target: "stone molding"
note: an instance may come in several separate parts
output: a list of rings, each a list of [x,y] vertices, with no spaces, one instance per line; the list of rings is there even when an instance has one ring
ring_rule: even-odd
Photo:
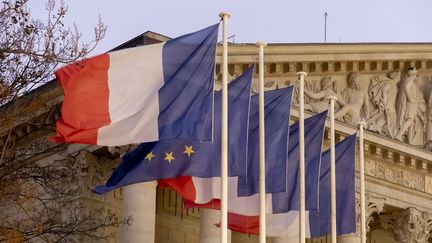
[[[395,165],[378,160],[373,157],[368,155],[365,160],[365,174],[382,180],[390,182],[409,188],[425,192],[425,175],[411,171],[406,168]]]

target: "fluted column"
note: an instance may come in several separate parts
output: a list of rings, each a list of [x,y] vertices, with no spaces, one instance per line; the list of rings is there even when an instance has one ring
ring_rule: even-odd
[[[155,242],[155,229],[156,197],[156,182],[147,182],[127,186],[123,188],[123,218],[131,217],[131,225],[123,225],[121,232],[121,242],[129,243],[140,242]]]
[[[410,208],[390,214],[382,215],[380,217],[380,223],[383,228],[391,231],[396,242],[399,243],[424,243],[428,242],[429,236],[432,229],[432,215],[428,212],[424,212],[420,211],[415,208],[410,207]]]
[[[348,234],[337,236],[337,242],[340,243],[360,243],[361,241],[360,235],[358,234],[352,233],[354,234]]]
[[[130,224],[126,224],[122,226],[120,236],[120,242],[124,243],[147,242],[154,242],[155,240],[156,203],[156,188],[157,184],[155,180],[150,182],[140,183],[123,187],[123,196],[122,219],[129,219]],[[122,157],[127,153],[136,147],[136,145],[129,145],[125,146],[107,147],[112,156],[117,156]]]
[[[284,243],[299,242],[299,237],[297,236],[285,236],[281,237],[276,237],[272,238],[272,243]]]
[[[199,242],[202,243],[219,243],[220,241],[220,228],[215,225],[219,223],[220,223],[220,212],[216,210],[210,209],[201,209],[200,212],[200,225]],[[228,231],[228,242],[231,242],[231,231]]]

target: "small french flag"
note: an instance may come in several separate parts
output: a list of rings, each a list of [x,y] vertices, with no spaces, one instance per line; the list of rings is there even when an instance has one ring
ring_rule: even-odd
[[[176,138],[185,138],[208,141],[212,139],[212,109],[215,57],[217,39],[218,23],[202,30],[161,43],[120,50],[107,53],[65,66],[54,73],[64,89],[64,100],[62,106],[62,115],[56,125],[56,136],[50,139],[54,141],[114,146]]]

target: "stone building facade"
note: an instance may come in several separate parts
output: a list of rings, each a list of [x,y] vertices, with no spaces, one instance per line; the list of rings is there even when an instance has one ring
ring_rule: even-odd
[[[368,123],[365,133],[365,168],[368,242],[373,243],[399,242],[403,243],[432,242],[429,238],[432,227],[432,43],[369,43],[365,44],[269,44],[265,49],[265,89],[270,90],[297,84],[296,72],[303,71],[308,73],[306,80],[306,117],[327,108],[326,96],[337,95],[339,103],[336,112],[336,142],[357,131],[356,122],[362,120]],[[149,237],[139,242],[159,242],[200,242],[210,242],[216,231],[211,227],[219,214],[206,210],[184,209],[180,197],[170,189],[157,188],[154,183],[144,183],[130,189],[119,189],[102,196],[95,195],[90,190],[93,186],[103,183],[119,162],[119,156],[131,148],[112,148],[74,144],[70,145],[51,144],[50,147],[37,148],[47,152],[35,159],[43,162],[64,161],[77,172],[67,182],[89,209],[102,206],[121,217],[131,214],[134,219],[131,225],[118,230],[109,242],[133,242],[127,237],[143,230]],[[229,46],[229,77],[234,78],[253,63],[257,63],[258,51],[254,44],[231,44]],[[44,102],[59,106],[62,99],[62,92],[56,83],[52,82],[34,91],[27,99],[36,95]],[[166,40],[166,37],[148,31],[117,48],[123,48]],[[47,125],[53,127],[60,110],[49,114],[42,106],[32,113],[45,118]],[[258,237],[232,232],[231,242],[258,242]],[[37,129],[24,122],[16,125],[16,132],[29,133]],[[221,51],[219,47],[217,54],[216,85],[219,86]],[[292,120],[298,118],[297,95],[293,97]],[[357,242],[358,235],[339,237],[339,242]],[[315,243],[330,242],[328,237],[308,241]],[[269,239],[269,242],[287,242],[287,239]],[[356,161],[357,175],[357,192],[359,188],[358,161]],[[324,137],[326,146],[330,143],[327,131]],[[35,139],[45,139],[48,134],[42,134]],[[258,77],[255,72],[254,80],[255,88]],[[209,229],[206,233],[200,235],[200,230]],[[85,237],[80,242],[90,242]],[[144,229],[140,229],[139,224],[145,225]]]

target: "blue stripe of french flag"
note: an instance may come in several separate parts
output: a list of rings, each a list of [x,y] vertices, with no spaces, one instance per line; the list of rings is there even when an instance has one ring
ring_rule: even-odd
[[[187,138],[199,140],[211,140],[213,87],[214,79],[215,53],[217,40],[218,23],[202,30],[161,43],[114,51],[71,64],[59,69],[55,73],[64,90],[64,100],[62,106],[62,116],[57,122],[57,132],[52,141],[105,145],[113,146],[175,138]]]

